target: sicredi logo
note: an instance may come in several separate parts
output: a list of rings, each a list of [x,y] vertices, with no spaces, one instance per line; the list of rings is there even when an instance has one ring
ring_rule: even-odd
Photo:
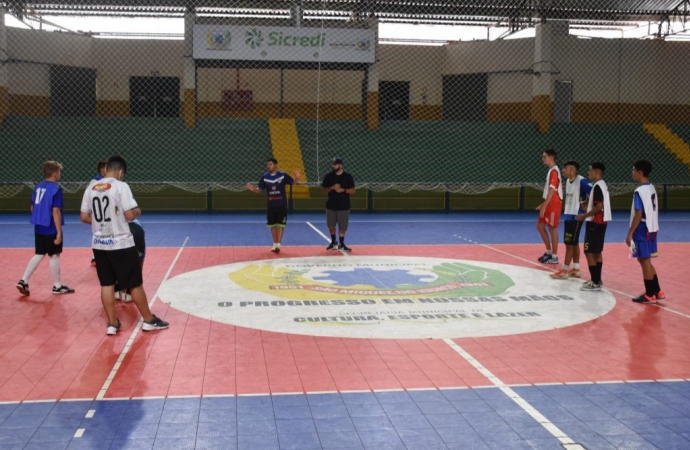
[[[324,47],[326,38],[326,33],[321,33],[302,35],[285,34],[281,31],[272,31],[267,34],[267,41],[266,45],[269,47],[279,46],[290,47]],[[245,44],[254,49],[260,48],[264,40],[262,31],[255,28],[246,32],[246,37]]]
[[[163,282],[158,295],[173,307],[199,317],[234,325],[272,331],[307,335],[372,338],[448,338],[510,335],[559,328],[585,322],[604,315],[613,308],[616,299],[608,292],[581,292],[579,283],[552,280],[541,270],[495,263],[420,257],[357,256],[344,258],[322,257],[253,261],[213,267],[184,274]]]

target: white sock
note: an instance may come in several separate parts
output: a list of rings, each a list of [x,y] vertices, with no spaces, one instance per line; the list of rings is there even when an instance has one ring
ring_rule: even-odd
[[[562,270],[567,271],[569,270],[569,265],[565,264],[564,264],[562,268]]]
[[[580,268],[580,264],[578,263],[573,263],[573,269],[575,270],[579,270]]]
[[[274,250],[277,246],[278,245],[274,242],[272,246],[272,247]]]
[[[551,256],[552,255],[552,251],[550,250],[548,250],[546,251],[547,255]]]
[[[279,243],[277,243],[275,244],[276,248],[280,248],[281,246],[281,244]]]
[[[53,276],[54,282],[54,287],[58,288],[62,286],[61,282],[60,263],[58,255],[54,255],[50,257],[50,269]]]
[[[40,263],[45,255],[34,255],[28,264],[25,272],[23,276],[22,280],[28,283],[29,279]]]

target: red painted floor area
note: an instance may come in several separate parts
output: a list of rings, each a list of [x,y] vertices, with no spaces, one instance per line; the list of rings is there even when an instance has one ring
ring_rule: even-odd
[[[137,334],[133,345],[108,390],[106,398],[129,397],[429,388],[488,385],[492,384],[442,340],[378,340],[313,337],[261,331],[208,321],[177,311],[157,299],[153,312],[172,323],[167,331]],[[613,311],[596,320],[562,329],[513,336],[455,340],[458,344],[503,381],[510,384],[651,379],[690,378],[690,353],[686,350],[690,334],[690,298],[684,290],[680,262],[690,251],[690,244],[662,244],[655,264],[668,299],[663,303],[678,313],[654,306],[633,304],[629,297],[642,291],[641,271],[635,259],[629,259],[624,244],[606,244],[603,281],[618,299]],[[51,296],[51,278],[45,260],[30,280],[31,297],[21,297],[14,286],[33,252],[28,249],[4,249],[0,251],[0,262],[5,269],[0,275],[0,312],[4,325],[0,329],[0,401],[76,398],[96,398],[139,318],[134,304],[120,304],[117,310],[124,327],[116,337],[107,337],[95,269],[89,267],[90,249],[67,249],[62,257],[63,282],[78,290],[73,295]],[[377,246],[355,248],[357,255],[431,256],[486,261],[532,267],[541,250],[539,245]],[[226,247],[218,248],[183,248],[169,276],[215,265],[260,259],[322,255],[322,247],[288,247],[277,257],[263,247]],[[146,291],[151,299],[178,254],[178,248],[150,248],[144,270]]]

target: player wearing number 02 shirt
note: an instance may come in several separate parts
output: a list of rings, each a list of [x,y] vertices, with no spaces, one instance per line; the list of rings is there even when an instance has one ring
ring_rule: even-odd
[[[631,301],[639,303],[655,303],[659,300],[664,299],[665,295],[661,289],[656,271],[650,259],[657,256],[657,233],[659,229],[658,210],[658,198],[655,188],[649,181],[649,176],[652,170],[652,163],[646,160],[639,160],[633,163],[632,178],[641,185],[635,190],[631,210],[630,226],[626,239],[626,244],[631,247],[633,257],[637,258],[642,269],[645,292]]]
[[[96,263],[96,268],[101,288],[101,300],[108,319],[106,334],[115,335],[122,325],[116,315],[114,284],[118,282],[123,289],[129,289],[133,301],[142,315],[143,321],[142,330],[147,331],[165,329],[170,325],[151,313],[143,286],[142,266],[128,222],[134,220],[141,215],[141,210],[133,197],[130,187],[121,181],[127,170],[127,162],[120,156],[112,156],[108,161],[105,178],[91,182],[84,194],[81,206],[81,221],[92,226],[92,246]]]

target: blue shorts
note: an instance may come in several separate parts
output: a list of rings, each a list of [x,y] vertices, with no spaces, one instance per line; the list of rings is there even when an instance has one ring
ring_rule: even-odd
[[[657,249],[657,233],[649,233],[646,239],[636,239],[633,241],[635,245],[635,251],[632,255],[632,257],[645,259],[657,257],[658,256]]]
[[[569,214],[562,214],[561,219],[561,221],[574,221],[576,216],[577,215]]]

